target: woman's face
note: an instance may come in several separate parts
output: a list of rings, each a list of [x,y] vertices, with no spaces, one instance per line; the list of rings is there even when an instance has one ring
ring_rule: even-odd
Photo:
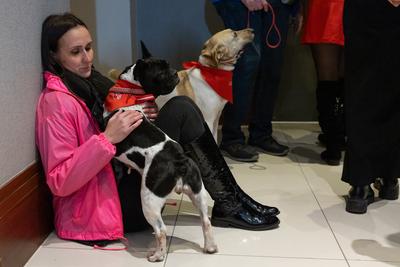
[[[90,34],[86,28],[82,26],[78,26],[73,28],[72,28],[63,35],[58,41],[58,49],[55,54],[56,61],[66,69],[76,74],[81,77],[86,78],[90,76],[93,59],[92,39]]]

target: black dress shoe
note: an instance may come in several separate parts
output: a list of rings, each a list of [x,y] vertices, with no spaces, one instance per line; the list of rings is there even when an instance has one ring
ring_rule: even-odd
[[[374,186],[379,192],[379,198],[389,200],[394,200],[398,199],[399,195],[399,185],[398,180],[397,178],[393,179],[384,179],[380,178],[375,180]]]
[[[278,143],[272,136],[268,136],[268,137],[261,141],[257,141],[257,142],[251,140],[250,139],[248,144],[254,147],[259,151],[268,154],[276,156],[285,156],[287,155],[289,151],[289,147]]]
[[[238,200],[247,208],[252,211],[263,216],[276,216],[280,214],[280,212],[278,208],[265,205],[262,204],[256,201],[249,196],[241,190],[238,190],[237,195]]]
[[[374,202],[374,193],[370,185],[367,185],[363,186],[354,186],[350,189],[346,204],[346,211],[352,213],[361,214],[366,213],[367,209],[367,207],[370,203]]]
[[[273,229],[278,227],[280,222],[278,218],[274,216],[262,216],[253,214],[244,208],[240,208],[229,213],[221,212],[224,208],[219,209],[218,204],[214,203],[214,206],[212,211],[211,222],[212,225],[218,227],[229,227],[242,229],[246,230],[257,231],[268,230]]]

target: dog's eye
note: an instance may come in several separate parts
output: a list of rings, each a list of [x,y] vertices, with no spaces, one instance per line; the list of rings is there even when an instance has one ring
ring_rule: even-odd
[[[236,31],[234,31],[233,34],[234,38],[237,38],[237,34],[238,35]]]

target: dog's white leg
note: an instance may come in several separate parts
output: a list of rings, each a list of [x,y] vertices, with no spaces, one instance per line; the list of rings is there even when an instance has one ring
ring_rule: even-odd
[[[204,246],[203,251],[206,253],[212,254],[217,252],[218,250],[214,237],[212,228],[211,223],[209,219],[207,211],[208,209],[206,198],[207,194],[203,184],[201,190],[198,194],[194,194],[190,189],[190,192],[186,191],[187,194],[190,198],[193,204],[199,209],[202,226],[203,233],[204,239]]]
[[[148,259],[150,262],[163,261],[166,253],[166,236],[167,230],[165,225],[162,219],[161,212],[162,207],[165,203],[165,199],[158,197],[151,192],[146,188],[142,188],[141,193],[142,207],[144,215],[147,220],[152,227],[155,233],[156,243],[156,247],[155,251],[151,251],[148,256]]]

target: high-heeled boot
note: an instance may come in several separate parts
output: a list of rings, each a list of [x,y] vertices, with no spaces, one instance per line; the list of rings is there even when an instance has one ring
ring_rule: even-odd
[[[200,170],[205,188],[215,202],[213,207],[211,221],[214,226],[229,226],[251,230],[263,230],[275,228],[279,225],[279,219],[274,216],[280,212],[277,208],[265,206],[255,201],[241,190],[237,184],[224,159],[220,153],[219,149],[207,125],[204,123],[205,131],[200,137],[188,144],[182,145],[188,156],[192,158],[197,164]]]
[[[329,165],[339,165],[341,158],[341,148],[344,142],[343,117],[340,113],[344,110],[339,108],[338,91],[339,81],[320,81],[316,92],[317,98],[317,107],[319,114],[319,121],[321,128],[326,140],[326,150],[321,153],[321,158]]]
[[[339,149],[343,152],[346,148],[346,143],[345,120],[345,110],[344,99],[344,79],[337,80],[336,95],[336,101],[334,109],[334,113],[337,117],[337,126],[338,130],[337,132],[339,143]],[[320,90],[324,90],[324,82],[320,82],[317,89],[317,107],[319,114],[319,123],[321,128],[321,132],[318,136],[318,140],[321,145],[326,146],[328,142],[328,137],[326,133],[327,129],[328,116],[329,112],[327,109],[328,105],[320,98],[324,97],[322,91]]]

